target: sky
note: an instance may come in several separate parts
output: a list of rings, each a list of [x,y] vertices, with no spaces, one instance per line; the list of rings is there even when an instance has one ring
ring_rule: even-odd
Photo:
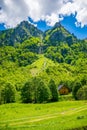
[[[85,0],[0,0],[0,30],[4,30],[9,28],[13,28],[17,26],[20,22],[26,20],[32,23],[40,29],[44,31],[52,27],[56,22],[60,22],[64,27],[79,38],[82,39],[87,38],[87,1]]]

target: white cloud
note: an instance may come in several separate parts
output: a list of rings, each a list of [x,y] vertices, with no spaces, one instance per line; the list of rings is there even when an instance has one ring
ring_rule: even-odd
[[[54,13],[53,13],[49,16],[48,14],[45,19],[46,19],[46,21],[49,26],[53,26],[55,23],[55,21],[58,21],[59,23],[59,19],[58,15],[57,15]]]
[[[76,18],[77,22],[75,23],[77,27],[78,26],[85,27],[83,26],[87,25],[87,12],[86,14],[87,10],[87,1],[85,0],[72,0],[72,2],[68,2],[66,5],[65,4],[63,8],[61,8],[61,13],[64,15],[68,15],[77,13],[76,14]]]
[[[86,14],[87,8],[87,1],[85,0],[0,0],[0,7],[2,10],[0,9],[0,23],[5,23],[6,27],[14,27],[22,21],[28,19],[28,15],[30,17],[36,22],[40,20],[44,20],[46,21],[48,25],[52,26],[56,23],[54,22],[58,22],[63,19],[63,15],[64,16],[68,15],[67,16],[71,14],[75,14],[76,12],[76,20],[77,18],[76,26],[81,25],[82,28],[85,25],[87,25],[87,12]],[[60,13],[62,17],[61,18],[60,17]]]

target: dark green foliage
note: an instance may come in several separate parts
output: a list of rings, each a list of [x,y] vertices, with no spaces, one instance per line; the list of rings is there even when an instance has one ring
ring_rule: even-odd
[[[58,94],[56,85],[54,81],[54,80],[51,79],[49,83],[49,87],[51,92],[52,97],[51,98],[52,103],[53,102],[58,101]]]
[[[27,81],[21,90],[21,95],[22,99],[21,97],[23,103],[31,103],[33,99],[33,89],[31,81],[28,81],[28,83]]]
[[[39,53],[39,45],[41,41],[40,38],[34,37],[29,38],[31,39],[26,40],[22,43],[21,48],[27,50],[25,51],[29,51],[35,53]]]
[[[33,36],[35,37],[39,37],[43,35],[42,31],[41,31],[28,22],[26,21],[21,22],[15,29],[8,29],[10,30],[0,32],[0,46],[7,45],[9,45],[14,46],[16,42],[17,43],[21,43],[26,40]]]
[[[15,102],[15,95],[16,91],[14,86],[13,85],[9,83],[7,83],[3,84],[0,88],[0,96],[1,100],[0,98],[0,104],[6,103],[10,103]]]
[[[59,45],[59,43],[64,42],[64,43],[68,43],[68,45],[72,45],[70,44],[77,42],[77,38],[73,35],[68,32],[60,23],[56,23],[53,28],[45,32],[44,37],[45,35],[44,42],[47,44],[53,46]]]
[[[58,48],[56,47],[50,46],[47,50],[45,54],[45,56],[51,59],[60,63],[63,62],[63,57],[59,51],[58,53]]]
[[[87,85],[86,85],[82,87],[78,90],[77,95],[76,95],[78,100],[87,100]]]
[[[77,100],[77,94],[81,87],[85,85],[87,85],[87,40],[77,40],[77,38],[73,35],[68,32],[60,23],[56,23],[54,27],[44,33],[44,37],[43,38],[43,33],[35,27],[27,22],[24,21],[15,28],[0,32],[0,84],[1,82],[0,88],[0,94],[1,95],[2,92],[2,97],[0,96],[0,100],[2,103],[11,102],[13,101],[8,96],[8,100],[4,101],[4,96],[5,90],[9,92],[9,87],[5,89],[4,85],[6,81],[10,82],[14,87],[15,85],[18,92],[22,91],[22,101],[25,102],[30,102],[37,103],[48,102],[49,100],[53,101],[57,101],[58,100],[55,83],[58,85],[63,84],[68,87],[69,87],[70,91],[73,90],[73,95]],[[50,81],[52,79],[55,81]],[[3,84],[1,81],[3,80]],[[29,83],[27,82],[29,79]],[[26,94],[27,92],[27,96],[26,98]]]
[[[33,79],[29,81],[26,83],[25,84],[22,89],[21,91],[22,101],[25,103],[31,103],[31,102],[35,103],[39,103],[48,102],[50,99],[51,95],[50,90],[47,86],[42,80],[41,78],[33,78]]]
[[[40,81],[38,86],[37,89],[37,102],[39,103],[48,102],[50,100],[51,96],[51,94],[49,88],[45,85],[43,81]]]
[[[31,52],[27,52],[20,54],[18,57],[18,62],[19,66],[26,66],[30,64],[36,60],[37,58],[36,54],[35,54]]]
[[[80,81],[75,81],[75,82],[73,86],[72,93],[75,99],[77,100],[78,98],[77,99],[77,94],[78,90],[82,87],[82,85]]]
[[[6,60],[7,62],[10,61],[15,63],[20,66],[25,66],[30,64],[36,60],[37,58],[38,60],[38,57],[36,53],[38,53],[39,48],[38,50],[37,47],[38,49],[38,43],[40,42],[39,38],[32,38],[34,37],[30,38],[30,40],[28,40],[21,44],[23,45],[19,46],[21,45],[17,46],[14,47],[10,46],[1,47],[0,50],[1,54],[0,52],[0,64],[2,64],[3,65]],[[36,52],[33,51],[37,50],[36,51]],[[34,44],[35,46],[33,46]],[[36,46],[36,50],[35,47]]]
[[[74,40],[74,36],[71,35],[66,37],[66,41],[68,44],[69,45],[73,44]],[[76,42],[76,41],[75,40],[75,42]]]
[[[0,50],[0,64],[4,63],[2,62],[6,60],[9,61],[15,62],[16,60],[17,53],[15,48],[14,47],[6,46],[5,47],[1,47]]]
[[[84,61],[87,57],[87,52],[86,54],[87,50],[86,47],[84,52],[82,48],[82,44],[84,43],[77,43],[70,46],[66,43],[63,43],[63,42],[59,45],[55,46],[51,46],[46,49],[46,51],[45,56],[51,59],[60,63],[65,63],[73,65],[77,64],[79,61],[82,62],[83,61],[84,58]],[[85,43],[85,47],[86,46],[87,43],[85,41],[84,45]],[[81,61],[79,60],[83,60],[82,61]]]

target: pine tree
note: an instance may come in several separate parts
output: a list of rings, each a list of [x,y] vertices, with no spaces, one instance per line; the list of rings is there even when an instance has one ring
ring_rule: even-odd
[[[6,103],[10,103],[15,102],[15,95],[16,91],[14,86],[12,84],[8,83],[4,84],[4,85],[1,91],[1,96],[3,101],[1,102]]]
[[[27,82],[26,82],[21,91],[21,94],[22,102],[27,103],[31,103],[33,99],[33,90],[32,85],[30,81],[29,81]]]
[[[51,101],[54,102],[54,101],[58,101],[58,94],[55,82],[53,82],[55,81],[51,79],[49,83],[49,87],[52,95]]]
[[[45,85],[43,81],[40,81],[37,88],[37,102],[39,103],[48,102],[50,100],[51,96],[50,89]]]

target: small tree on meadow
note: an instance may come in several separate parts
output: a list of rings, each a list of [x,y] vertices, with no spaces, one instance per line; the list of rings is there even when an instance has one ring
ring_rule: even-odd
[[[15,95],[16,91],[15,87],[11,84],[9,83],[8,83],[4,84],[4,86],[2,88],[1,92],[1,96],[3,101],[1,102],[6,103],[10,103],[15,102]]]
[[[22,102],[27,103],[31,103],[33,99],[33,91],[32,84],[29,80],[28,82],[26,82],[21,90],[21,96]]]
[[[37,87],[37,98],[36,99],[38,103],[48,102],[50,100],[51,96],[50,89],[45,85],[43,81],[40,81]]]
[[[87,85],[86,85],[82,87],[78,90],[77,95],[76,95],[78,100],[87,100]]]
[[[54,80],[51,79],[49,83],[49,87],[51,92],[52,97],[51,98],[52,103],[53,102],[58,101],[58,94],[56,85],[54,81]]]
[[[82,85],[80,81],[76,81],[74,84],[73,88],[72,89],[72,93],[74,98],[77,100],[77,93],[79,89],[80,89]]]

